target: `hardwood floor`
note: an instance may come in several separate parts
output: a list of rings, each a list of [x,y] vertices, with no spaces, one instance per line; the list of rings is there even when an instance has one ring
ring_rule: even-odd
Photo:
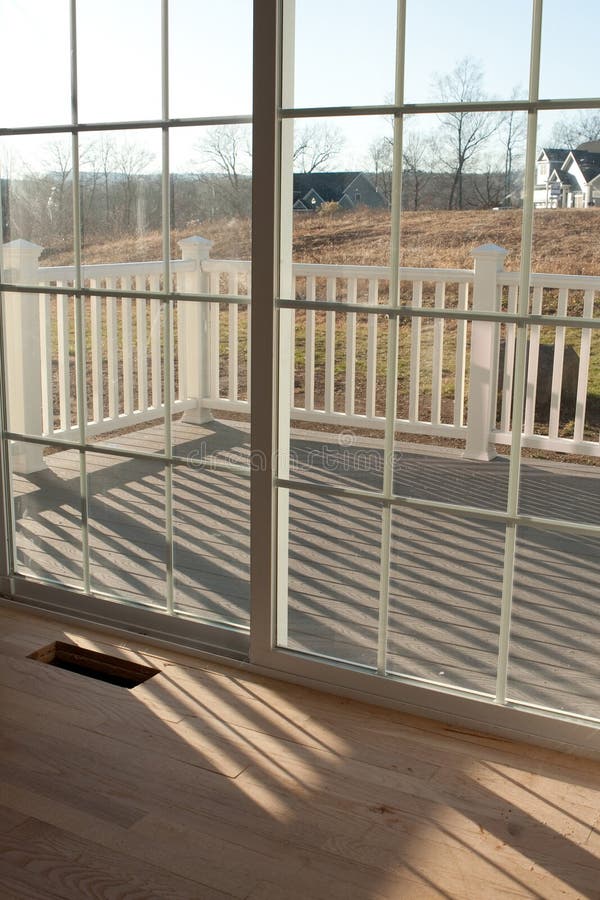
[[[10,607],[0,607],[0,680],[2,727],[0,783],[0,893],[2,897],[138,900],[171,898],[273,900],[371,900],[438,897],[465,900],[508,897],[600,898],[600,764],[456,729],[287,684],[89,629],[60,623]],[[55,640],[65,640],[157,667],[161,673],[131,691],[31,660],[27,654]]]

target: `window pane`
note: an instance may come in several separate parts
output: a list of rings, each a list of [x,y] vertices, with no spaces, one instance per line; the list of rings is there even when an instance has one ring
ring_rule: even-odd
[[[510,699],[526,701],[566,712],[598,717],[600,666],[598,651],[600,637],[598,609],[598,586],[600,575],[600,541],[596,538],[575,536],[530,528],[519,528],[518,537],[510,648],[508,695]]]
[[[337,312],[320,312],[310,308],[311,301],[335,297],[337,301],[350,304],[387,302],[387,282],[351,276],[337,279],[310,275],[296,279],[296,295],[308,297],[307,309],[294,311],[293,347],[288,351],[295,364],[293,375],[293,407],[290,411],[290,474],[293,478],[354,489],[381,491],[383,482],[383,436],[385,409],[386,367],[389,320],[383,316]]]
[[[203,267],[206,285],[201,291],[237,293],[232,277],[236,274],[238,290],[248,290],[251,235],[252,155],[252,141],[251,126],[246,124],[173,129],[170,135],[171,188],[171,235],[172,251],[176,256],[197,253],[212,260],[240,260],[245,262],[238,270],[220,269],[212,261]],[[178,284],[178,290],[197,291],[199,287],[190,276],[189,283]],[[178,244],[182,239],[189,242],[182,247]],[[202,240],[188,241],[191,237]]]
[[[86,456],[88,475],[90,572],[92,591],[139,603],[166,609],[166,565],[165,520],[165,479],[163,466],[152,461],[144,461],[87,452]]]
[[[76,365],[75,300],[72,296],[53,294],[51,287],[46,294],[15,293],[5,294],[5,353],[6,367],[8,428],[14,432],[37,437],[48,436],[55,440],[79,441]]]
[[[74,450],[58,450],[40,445],[10,442],[14,520],[15,568],[18,573],[81,588],[83,575],[81,528],[81,491],[79,453]]]
[[[407,102],[481,100],[492,97],[505,99],[526,97],[529,75],[529,60],[532,7],[530,0],[507,0],[502,5],[502,12],[490,23],[490,8],[479,0],[424,0],[409,0],[407,5],[406,42],[406,75],[405,96]]]
[[[5,76],[2,94],[2,126],[9,127],[69,124],[71,119],[69,0],[54,0],[50,3],[45,0],[0,0],[0,18],[3,33],[2,50],[3,69]]]
[[[419,510],[397,509],[393,514],[392,562],[388,651],[388,668],[391,672],[423,678],[445,685],[451,685],[493,694],[495,689],[504,546],[504,526],[442,513],[431,513]]]
[[[376,665],[381,538],[381,507],[356,500],[316,496],[301,492],[290,495],[289,556],[289,589],[287,609],[289,648],[372,667]]]
[[[564,20],[565,12],[564,4],[558,0],[544,0],[543,13],[542,49],[540,75],[540,98],[588,97],[597,97],[600,93],[595,62],[597,51],[597,36],[600,25],[600,10],[595,3],[585,4],[585,27],[581,29],[576,41],[565,38]]]
[[[522,469],[520,510],[529,514],[587,522],[595,522],[600,485],[600,450],[599,446],[600,420],[600,387],[597,374],[597,360],[600,349],[600,331],[596,329],[563,328],[549,325],[531,325],[528,330],[527,363],[523,435],[524,458]],[[544,312],[550,323],[556,314],[592,318],[600,306],[594,291],[581,289],[581,282],[572,276],[573,287],[563,287],[567,280],[556,282],[556,287],[534,286],[531,308]]]
[[[541,112],[538,118],[537,151],[534,202],[535,207],[533,268],[534,272],[548,272],[573,275],[598,275],[598,265],[593,236],[600,214],[600,190],[596,179],[600,171],[600,110],[587,110],[561,111],[557,113]]]
[[[408,266],[465,268],[472,266],[471,252],[480,245],[495,244],[507,249],[506,267],[513,270],[519,267],[522,211],[522,194],[526,131],[526,115],[521,112],[510,113],[459,111],[437,115],[417,114],[404,119],[403,143],[401,261]],[[378,160],[373,156],[373,166],[378,165],[381,184],[387,184],[391,176],[391,128],[380,137]]]
[[[169,385],[166,375],[167,346],[173,346],[173,336],[176,331],[176,311],[156,297],[149,299],[133,299],[125,297],[90,297],[85,308],[89,339],[86,365],[88,424],[88,441],[124,449],[161,454],[165,453],[165,399]],[[159,290],[159,276],[133,278],[133,283],[141,289]],[[124,276],[107,280],[99,279],[101,287],[129,287],[129,279]],[[176,391],[175,366],[171,364],[170,381],[172,398]]]
[[[101,5],[94,0],[77,0],[78,81],[79,119],[86,122],[103,122],[160,118],[161,113],[161,0],[128,0],[127,4],[116,0],[103,0]]]
[[[202,459],[203,447],[196,446],[198,457],[190,453],[188,465],[176,466],[173,471],[175,564],[175,605],[178,612],[184,615],[213,622],[248,626],[250,607],[250,480],[222,471],[214,471],[195,465],[195,460]]]
[[[37,245],[41,266],[73,265],[73,205],[71,139],[63,134],[45,134],[0,138],[0,181],[2,189],[3,242],[23,240]],[[37,283],[36,272],[32,271],[26,276],[18,271],[9,279],[22,283]]]
[[[82,260],[84,264],[97,264],[157,260],[162,257],[161,227],[162,221],[161,169],[162,163],[161,136],[159,130],[145,129],[82,134],[80,138],[80,191],[82,238]]]
[[[221,0],[217,3],[191,3],[187,0],[169,0],[170,22],[169,28],[170,48],[170,114],[175,118],[250,114],[252,107],[252,3],[248,0]]]
[[[297,107],[314,106],[365,105],[389,102],[394,90],[396,15],[396,0],[378,0],[376,16],[367,13],[364,4],[354,1],[341,6],[336,0],[295,0],[295,23],[289,23],[289,27],[295,27],[295,77],[293,105]]]
[[[204,452],[236,464],[249,464],[249,410],[250,360],[249,310],[245,304],[222,304],[185,301],[173,303],[174,369],[172,373],[174,388],[172,435],[173,453],[185,457],[198,446],[195,442],[200,441]],[[225,421],[219,421],[223,411]]]
[[[298,119],[293,124],[293,184],[290,184],[291,172],[284,176],[284,191],[289,191],[293,212],[293,253],[295,262],[311,264],[362,265],[380,266],[389,265],[390,251],[391,156],[389,151],[391,134],[389,123],[380,116],[325,119]]]
[[[397,403],[398,434],[395,447],[394,491],[400,496],[502,511],[506,510],[509,472],[510,420],[514,374],[513,329],[488,322],[411,316],[400,320],[399,333]],[[416,282],[402,284],[402,293],[414,308],[467,309],[473,305],[473,282]],[[506,349],[507,336],[513,343]]]

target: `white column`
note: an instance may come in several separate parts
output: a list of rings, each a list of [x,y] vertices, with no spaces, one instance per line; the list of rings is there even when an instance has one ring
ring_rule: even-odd
[[[39,295],[33,293],[5,292],[4,297],[5,346],[5,369],[7,384],[8,430],[38,437],[42,435],[42,406]],[[39,257],[43,248],[26,240],[19,239],[3,245],[4,281],[19,284],[35,285],[39,283],[38,271]],[[14,445],[12,465],[14,471],[20,474],[28,474],[45,468],[42,445],[19,443]]]
[[[497,455],[491,441],[491,435],[496,409],[496,397],[493,390],[495,382],[493,368],[496,358],[497,323],[475,320],[472,324],[466,448],[463,455],[468,459],[489,461]],[[479,312],[496,312],[498,308],[497,274],[502,270],[507,251],[496,245],[490,244],[477,247],[471,254],[474,260],[473,310]]]
[[[204,302],[182,301],[178,306],[178,315],[182,317],[181,327],[182,343],[179,349],[180,355],[180,364],[185,370],[185,381],[188,397],[196,400],[196,405],[185,413],[183,421],[192,424],[203,424],[213,419],[210,408],[206,404],[210,390],[210,348],[211,344],[209,330],[210,323],[209,304]],[[180,290],[185,293],[207,293],[209,289],[209,276],[202,271],[202,261],[209,259],[212,241],[198,236],[193,236],[179,241],[183,260],[195,260],[195,269],[182,274],[183,283]]]

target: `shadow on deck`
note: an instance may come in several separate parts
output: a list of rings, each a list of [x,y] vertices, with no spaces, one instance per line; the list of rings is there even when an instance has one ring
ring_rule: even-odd
[[[504,555],[505,526],[482,517],[406,506],[393,511],[388,670],[494,694]],[[509,674],[509,697],[593,716],[598,716],[600,571],[599,540],[524,527],[518,534]],[[290,494],[289,551],[289,647],[372,667],[376,664],[381,535],[381,505],[360,499],[316,495],[298,490]],[[249,623],[249,480],[239,475],[199,467],[197,460],[211,456],[240,464],[249,462],[248,432],[236,423],[214,422],[202,427],[175,423],[172,431],[177,454],[186,462],[173,468],[174,600],[176,611],[219,622]],[[161,459],[133,460],[96,453],[87,455],[91,589],[164,609],[167,571],[165,539],[165,472]],[[17,565],[20,572],[81,585],[82,559],[79,463],[76,450],[47,454],[45,472],[14,478]],[[500,511],[506,508],[509,463],[502,457],[488,463],[465,461],[457,451],[399,445],[393,473],[396,494]],[[526,460],[522,467],[521,513],[600,525],[600,479],[597,468]],[[306,483],[378,490],[382,482],[382,454],[374,441],[347,447],[336,435],[295,435],[291,457],[292,476]],[[154,425],[112,440],[122,448],[161,451],[163,429]]]

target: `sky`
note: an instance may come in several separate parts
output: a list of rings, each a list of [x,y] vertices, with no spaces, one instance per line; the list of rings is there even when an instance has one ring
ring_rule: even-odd
[[[483,68],[485,94],[501,99],[525,95],[527,87],[532,0],[408,0],[405,81],[406,102],[437,100],[435,80],[467,55]],[[387,103],[393,98],[396,0],[296,0],[295,35],[295,104],[299,106],[357,105]],[[160,63],[160,0],[78,0],[79,116],[85,122],[159,117],[161,112]],[[170,0],[170,112],[172,116],[248,115],[251,111],[252,0]],[[3,37],[3,71],[2,126],[65,124],[70,120],[69,34],[68,0],[0,0],[0,25]],[[577,21],[586,23],[586,28],[565,28],[565,0],[545,0],[540,97],[591,96],[600,93],[597,71],[597,36],[600,31],[600,1],[577,0]],[[366,164],[369,142],[390,128],[384,119],[338,120],[347,140],[338,167]],[[182,172],[192,167],[199,133],[174,130],[171,151],[173,168]],[[51,138],[5,141],[3,151],[38,164]],[[115,139],[143,142],[158,164],[160,154],[159,132],[118,135]],[[550,129],[554,119],[545,115],[544,128]],[[431,116],[424,123],[435,124]]]

